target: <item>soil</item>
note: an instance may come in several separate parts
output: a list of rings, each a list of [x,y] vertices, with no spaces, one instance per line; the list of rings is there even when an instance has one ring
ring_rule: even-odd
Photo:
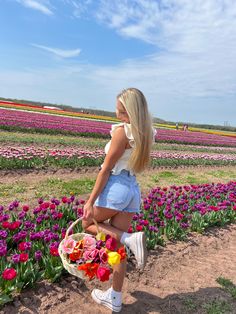
[[[123,304],[122,313],[128,313],[191,314],[224,313],[236,314],[236,300],[215,281],[219,277],[229,278],[236,285],[236,225],[232,224],[224,228],[211,228],[204,235],[192,233],[186,242],[168,242],[165,247],[157,246],[155,250],[149,252],[148,260],[144,270],[140,271],[136,269],[133,258],[129,260],[126,278],[124,283]],[[25,290],[20,296],[15,298],[13,303],[4,307],[0,314],[33,313],[67,314],[90,313],[95,314],[112,313],[102,306],[96,304],[91,298],[90,293],[94,287],[105,289],[110,286],[110,282],[103,284],[96,282],[84,282],[72,276],[68,275],[61,279],[59,283],[51,283],[44,281],[36,285],[35,289]],[[214,302],[223,302],[231,308],[228,312],[220,311],[210,312],[206,310],[206,306]]]

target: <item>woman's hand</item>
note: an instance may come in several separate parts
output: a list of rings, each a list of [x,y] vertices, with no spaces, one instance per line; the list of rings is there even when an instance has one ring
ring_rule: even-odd
[[[84,206],[83,209],[83,219],[86,220],[92,220],[94,216],[93,208],[93,204],[88,201],[87,201]]]

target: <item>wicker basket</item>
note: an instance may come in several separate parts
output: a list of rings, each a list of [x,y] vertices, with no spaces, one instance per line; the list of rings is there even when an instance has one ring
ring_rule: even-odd
[[[68,254],[63,252],[62,250],[62,246],[65,240],[69,238],[71,238],[76,241],[82,240],[84,237],[84,236],[88,235],[91,236],[91,234],[83,233],[78,233],[70,235],[69,234],[72,228],[79,222],[83,219],[82,217],[78,219],[73,223],[72,223],[68,229],[67,229],[65,237],[60,243],[59,246],[58,251],[64,267],[69,273],[77,277],[82,279],[86,279],[87,277],[84,276],[84,272],[79,270],[78,269],[78,264],[74,263],[71,263],[71,262],[68,257]],[[97,233],[99,233],[99,229],[96,220],[93,219],[94,224],[95,224],[97,229]]]

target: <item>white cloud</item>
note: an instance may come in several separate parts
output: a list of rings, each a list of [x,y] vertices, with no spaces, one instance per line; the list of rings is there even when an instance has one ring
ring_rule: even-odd
[[[42,13],[48,15],[53,15],[53,13],[46,5],[39,1],[33,0],[17,0],[17,2],[18,2],[24,6],[28,8],[29,8],[40,11]]]
[[[110,110],[114,109],[115,96],[121,89],[131,86],[140,88],[148,98],[151,110],[154,115],[169,120],[193,121],[198,122],[222,123],[227,120],[236,127],[236,0],[230,0],[158,0],[121,0],[117,1],[103,0],[97,0],[95,13],[98,20],[117,32],[121,36],[128,38],[135,38],[152,45],[154,54],[134,59],[124,60],[113,66],[78,65],[74,64],[65,68],[32,70],[27,73],[22,73],[23,80],[20,80],[20,73],[13,74],[1,73],[0,78],[1,89],[5,88],[2,96],[15,96],[11,93],[17,90],[11,86],[17,86],[19,95],[23,98],[29,98],[39,100],[61,102],[77,106],[93,106]],[[66,51],[39,45],[34,46],[51,52],[61,57],[78,55],[81,50]],[[78,5],[79,1],[62,0],[67,3]],[[83,11],[92,16],[92,12],[88,12],[84,6]],[[13,77],[19,78],[14,84]]]
[[[208,36],[223,30],[223,34],[233,27],[232,22],[235,24],[236,10],[236,2],[233,0],[197,0],[193,1],[185,0],[125,0],[116,1],[112,2],[108,0],[100,0],[100,6],[96,15],[98,19],[110,27],[113,28],[121,35],[142,40],[169,51],[188,52],[193,52],[206,47],[205,44],[208,43]]]
[[[115,98],[119,91],[127,87],[136,87],[142,90],[146,96],[149,104],[150,110],[154,116],[166,119],[170,121],[183,121],[218,124],[223,124],[223,121],[229,121],[230,124],[236,126],[236,107],[234,105],[233,85],[228,86],[226,81],[222,77],[222,87],[216,84],[215,89],[204,90],[202,93],[202,73],[197,81],[192,79],[196,69],[201,65],[197,62],[194,68],[184,67],[184,59],[181,64],[183,72],[172,72],[172,68],[167,66],[171,59],[163,57],[159,60],[154,57],[150,57],[142,61],[126,61],[116,66],[109,66],[80,65],[72,64],[68,66],[61,66],[56,69],[30,69],[20,72],[1,72],[0,76],[1,96],[6,97],[12,97],[56,103],[62,103],[79,107],[79,106],[90,107],[114,111],[115,105]],[[222,92],[225,88],[229,89],[227,95],[222,96]],[[192,74],[187,76],[188,71]],[[206,91],[209,93],[206,97]],[[174,64],[175,60],[171,60]]]
[[[143,66],[141,74],[145,73],[152,81],[154,72],[159,91],[199,97],[207,97],[229,95],[235,93],[236,87],[236,1],[232,0],[165,0],[161,1],[143,0],[135,0],[131,1],[121,0],[113,3],[107,0],[102,0],[97,15],[100,21],[117,31],[120,35],[145,41],[156,47],[156,53],[151,57],[146,57],[144,64],[147,70]]]
[[[53,48],[41,45],[35,44],[30,44],[33,46],[37,48],[39,48],[47,51],[51,53],[52,53],[58,57],[65,58],[71,58],[76,57],[80,54],[81,50],[80,49],[68,50],[64,50],[56,48]]]
[[[85,17],[86,14],[88,14],[88,9],[90,5],[91,3],[92,5],[92,0],[82,0],[84,1],[78,0],[61,0],[65,5],[69,5],[71,8],[72,6],[73,16],[77,18]]]

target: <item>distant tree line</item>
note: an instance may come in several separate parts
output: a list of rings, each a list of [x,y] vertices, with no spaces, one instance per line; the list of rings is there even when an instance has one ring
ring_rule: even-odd
[[[28,104],[34,106],[39,106],[43,108],[43,106],[55,106],[67,111],[76,112],[83,112],[91,114],[99,115],[103,116],[116,117],[116,116],[115,112],[113,112],[102,110],[89,108],[79,107],[75,107],[77,108],[68,105],[60,104],[55,104],[44,102],[38,102],[20,99],[5,98],[1,97],[0,96],[0,100],[10,101],[22,104]],[[162,119],[155,117],[153,117],[153,121],[156,123],[163,123],[172,125],[176,125],[176,122],[177,122],[179,126],[188,124],[187,125],[190,127],[194,127],[208,129],[215,129],[220,130],[231,131],[236,132],[236,127],[230,126],[213,125],[207,124],[200,124],[185,122],[179,122],[166,121]]]

